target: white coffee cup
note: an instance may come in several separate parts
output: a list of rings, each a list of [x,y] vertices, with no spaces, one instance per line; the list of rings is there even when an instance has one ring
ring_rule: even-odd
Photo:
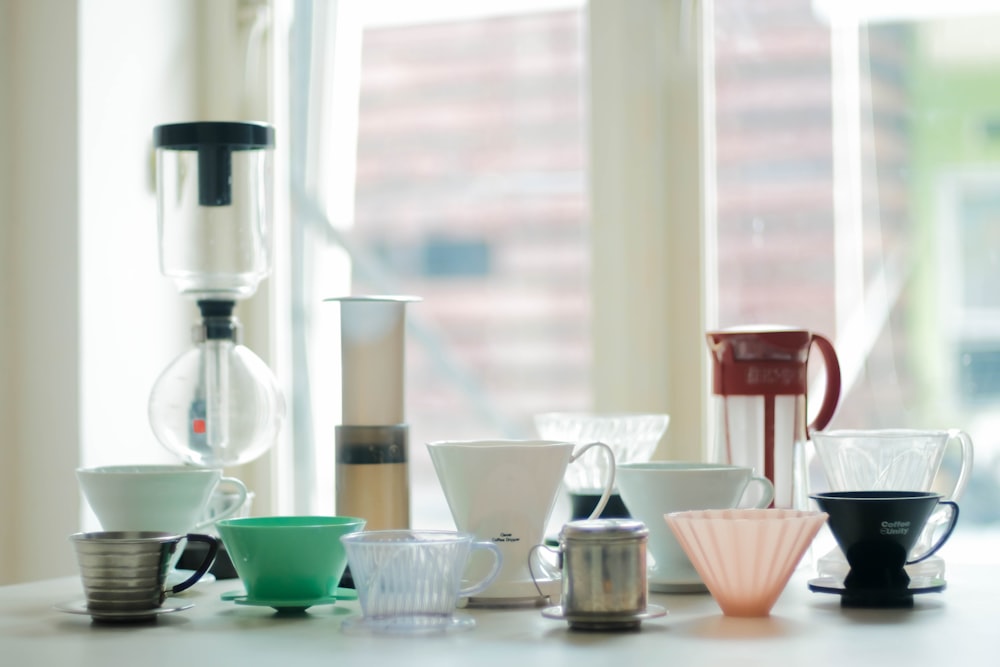
[[[649,576],[650,590],[661,592],[679,592],[704,590],[699,576],[665,521],[664,514],[680,511],[733,508],[739,506],[751,485],[760,486],[760,496],[753,506],[760,508],[767,507],[773,499],[773,486],[766,478],[754,475],[751,468],[723,464],[657,461],[642,463],[620,464],[617,469],[617,483],[622,498],[631,516],[644,522],[649,530],[648,550],[654,564]]]
[[[247,489],[239,479],[222,476],[222,470],[179,465],[119,465],[76,469],[76,476],[84,496],[105,531],[157,531],[181,534],[199,531],[219,520],[231,516],[242,508],[247,499]],[[232,489],[229,506],[222,512],[207,513],[209,502],[215,490],[223,484]]]

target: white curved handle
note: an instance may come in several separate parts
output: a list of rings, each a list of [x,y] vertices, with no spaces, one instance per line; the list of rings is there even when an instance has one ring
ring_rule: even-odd
[[[954,501],[958,500],[964,491],[969,479],[971,473],[973,461],[973,444],[970,437],[965,432],[958,429],[950,429],[948,432],[948,441],[957,439],[961,449],[961,463],[960,470],[953,489],[946,499]]]
[[[594,442],[583,446],[570,457],[570,464],[578,459],[588,450],[594,447],[602,448],[605,452],[608,460],[608,479],[605,480],[605,486],[601,497],[588,519],[593,519],[598,517],[604,509],[608,501],[614,490],[616,475],[616,465],[613,451],[607,444],[600,442]]]
[[[248,491],[244,483],[240,480],[234,477],[221,477],[214,492],[224,484],[229,484],[233,486],[237,495],[237,499],[229,504],[223,511],[216,515],[206,518],[198,523],[194,530],[201,530],[219,521],[230,517],[242,508],[246,501],[248,495]]]
[[[773,500],[774,494],[774,487],[770,480],[761,476],[751,476],[743,490],[742,498],[746,497],[747,490],[755,483],[762,488],[761,496],[753,507],[758,509],[767,508]]]

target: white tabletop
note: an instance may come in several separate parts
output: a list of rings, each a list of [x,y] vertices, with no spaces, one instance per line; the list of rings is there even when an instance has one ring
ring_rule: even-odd
[[[644,622],[638,632],[592,633],[569,630],[565,622],[543,618],[538,610],[464,610],[478,622],[473,630],[432,637],[391,637],[344,634],[339,627],[344,618],[360,613],[356,602],[339,602],[334,606],[314,607],[299,617],[280,617],[268,608],[240,606],[218,599],[221,593],[241,588],[238,581],[203,582],[177,597],[196,606],[141,625],[96,624],[88,617],[57,612],[52,606],[83,598],[78,578],[66,578],[0,588],[0,665],[149,666],[212,663],[250,667],[361,665],[366,667],[435,664],[464,664],[516,666],[656,665],[794,665],[850,667],[857,665],[1000,665],[1000,627],[997,623],[1000,585],[994,566],[949,566],[947,591],[915,597],[915,608],[903,610],[842,609],[837,597],[809,592],[805,583],[811,574],[801,567],[767,619],[725,618],[709,595],[650,595],[650,602],[668,608],[668,616]]]

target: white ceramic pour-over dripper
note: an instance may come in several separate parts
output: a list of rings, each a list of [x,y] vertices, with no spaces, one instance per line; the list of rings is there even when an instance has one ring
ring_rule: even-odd
[[[838,430],[813,433],[812,438],[818,456],[832,491],[856,491],[883,490],[928,492],[932,490],[948,444],[954,440],[960,447],[960,468],[950,489],[938,489],[946,500],[957,501],[967,485],[973,462],[973,444],[968,434],[958,430],[876,429],[872,430]],[[819,576],[844,577],[850,569],[840,547],[835,547],[818,561]],[[948,511],[936,511],[928,521],[914,548],[914,553],[923,553],[929,548],[938,529],[948,523]],[[911,577],[943,578],[945,567],[941,556],[934,556],[906,568]]]
[[[602,443],[592,443],[583,447],[574,455],[572,443],[537,440],[487,440],[481,441],[445,441],[428,443],[427,447],[458,530],[473,533],[478,539],[494,543],[503,554],[503,567],[493,584],[469,600],[471,605],[482,604],[496,606],[534,603],[539,597],[529,564],[532,548],[543,541],[545,527],[554,505],[559,486],[568,465],[591,448],[599,447],[605,450],[609,460],[609,474],[594,516],[600,515],[614,487],[614,464],[611,449]],[[532,565],[544,597],[557,598],[560,588],[558,570],[543,563]],[[473,558],[465,574],[468,579],[480,579],[489,563]]]

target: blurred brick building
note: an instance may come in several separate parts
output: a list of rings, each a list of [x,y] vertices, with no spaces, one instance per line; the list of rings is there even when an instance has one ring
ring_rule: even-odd
[[[355,239],[395,275],[402,291],[425,297],[413,312],[425,334],[411,343],[408,406],[424,423],[413,425],[426,437],[531,436],[530,415],[542,410],[587,408],[589,397],[588,230],[584,14],[573,10],[523,16],[368,30],[364,42],[358,157]],[[773,322],[804,326],[836,337],[833,283],[834,208],[830,31],[805,0],[717,0],[715,22],[720,325]],[[879,112],[862,138],[865,168],[875,171],[863,196],[866,265],[877,266],[907,226],[905,31],[872,30],[867,48],[872,66],[863,73],[862,89],[879,98]],[[899,401],[860,381],[838,419],[842,423],[869,423]],[[882,334],[868,359],[868,372],[903,373],[901,339]],[[889,319],[901,316],[898,303]]]

